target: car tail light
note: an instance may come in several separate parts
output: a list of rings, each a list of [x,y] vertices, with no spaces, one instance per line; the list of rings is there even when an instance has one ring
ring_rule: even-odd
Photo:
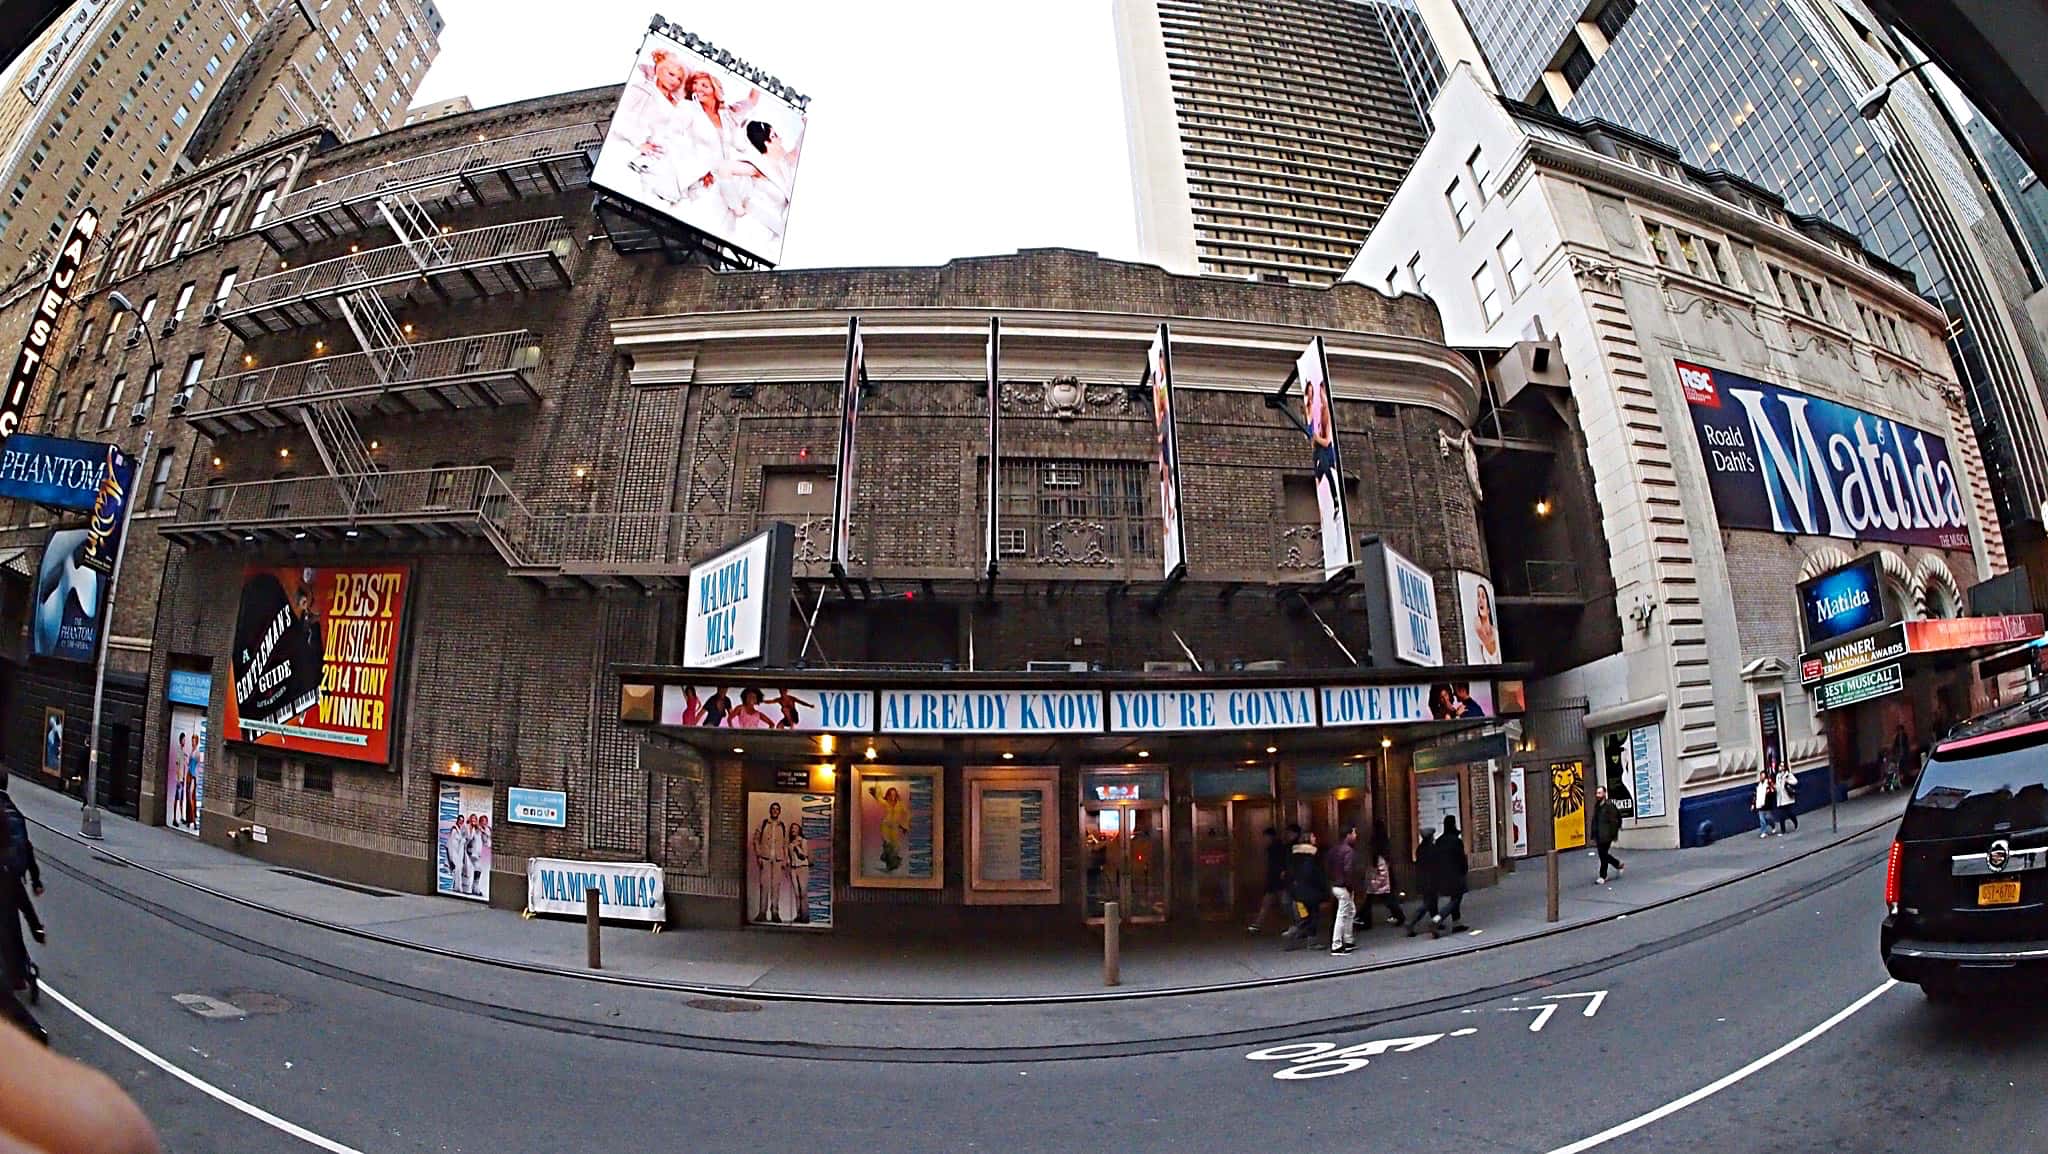
[[[1902,843],[1895,841],[1891,844],[1888,854],[1885,887],[1885,903],[1895,914],[1901,898]]]

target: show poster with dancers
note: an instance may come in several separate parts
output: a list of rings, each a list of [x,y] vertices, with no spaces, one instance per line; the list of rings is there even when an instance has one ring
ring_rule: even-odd
[[[1162,521],[1163,579],[1170,581],[1185,573],[1186,563],[1181,499],[1180,455],[1178,449],[1173,387],[1169,327],[1162,322],[1148,351],[1144,382],[1152,398],[1155,423],[1155,466]]]
[[[850,690],[807,686],[785,687],[727,684],[661,686],[656,722],[661,726],[688,728],[777,729],[795,732],[838,732],[870,730],[874,721],[874,693],[869,690]]]
[[[771,266],[779,263],[807,122],[803,109],[697,49],[714,50],[691,35],[679,40],[655,30],[644,39],[595,163],[592,181],[598,187],[670,219]]]
[[[941,823],[943,804],[942,771],[936,768],[916,768],[855,766],[852,795],[855,820],[850,832],[851,884],[866,887],[939,889],[943,886],[943,847]]]
[[[1315,337],[1297,360],[1296,372],[1302,387],[1302,417],[1312,449],[1315,492],[1318,506],[1325,577],[1331,579],[1353,567],[1356,560],[1348,527],[1340,452],[1336,433],[1334,408],[1329,379],[1328,361],[1323,338]]]
[[[200,814],[202,809],[207,718],[206,712],[195,709],[173,708],[170,717],[170,738],[167,746],[165,827],[196,837],[200,835]]]
[[[746,915],[751,925],[814,930],[831,929],[833,916],[833,848],[835,796],[828,794],[798,793],[752,793],[748,795],[746,835]]]
[[[437,785],[437,893],[483,902],[489,902],[492,858],[492,838],[493,788],[489,785],[442,780]]]

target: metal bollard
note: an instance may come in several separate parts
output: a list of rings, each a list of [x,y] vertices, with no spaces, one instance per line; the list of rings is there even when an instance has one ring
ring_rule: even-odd
[[[1105,902],[1103,923],[1104,937],[1104,981],[1106,986],[1116,986],[1120,984],[1120,902]]]
[[[590,969],[602,969],[601,954],[600,891],[595,888],[587,888],[585,893],[586,915],[587,964]]]
[[[1546,853],[1546,877],[1547,893],[1546,922],[1557,922],[1560,917],[1560,888],[1558,854],[1554,847]]]

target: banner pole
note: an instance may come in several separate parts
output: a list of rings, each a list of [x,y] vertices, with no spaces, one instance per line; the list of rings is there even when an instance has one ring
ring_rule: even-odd
[[[148,459],[154,436],[154,429],[146,432],[122,515],[119,538],[109,579],[106,597],[101,600],[102,621],[99,633],[87,770],[80,833],[89,840],[103,839],[102,817],[97,802],[99,748],[106,667],[119,582],[128,543],[128,532],[138,497],[136,489],[147,483]]]

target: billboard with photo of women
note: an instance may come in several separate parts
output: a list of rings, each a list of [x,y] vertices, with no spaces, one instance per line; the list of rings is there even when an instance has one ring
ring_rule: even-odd
[[[1302,387],[1303,422],[1311,445],[1325,577],[1330,579],[1351,568],[1355,560],[1350,536],[1343,487],[1341,458],[1337,442],[1326,349],[1322,337],[1316,337],[1297,360],[1296,372]]]
[[[1180,496],[1180,474],[1173,390],[1169,326],[1161,323],[1148,350],[1144,384],[1150,390],[1155,420],[1155,464],[1162,522],[1162,540],[1163,578],[1170,581],[1183,574],[1186,566]]]
[[[781,260],[789,208],[806,128],[804,109],[747,75],[751,68],[690,35],[653,31],[644,39],[599,153],[591,180],[600,188],[670,219],[771,266]]]

